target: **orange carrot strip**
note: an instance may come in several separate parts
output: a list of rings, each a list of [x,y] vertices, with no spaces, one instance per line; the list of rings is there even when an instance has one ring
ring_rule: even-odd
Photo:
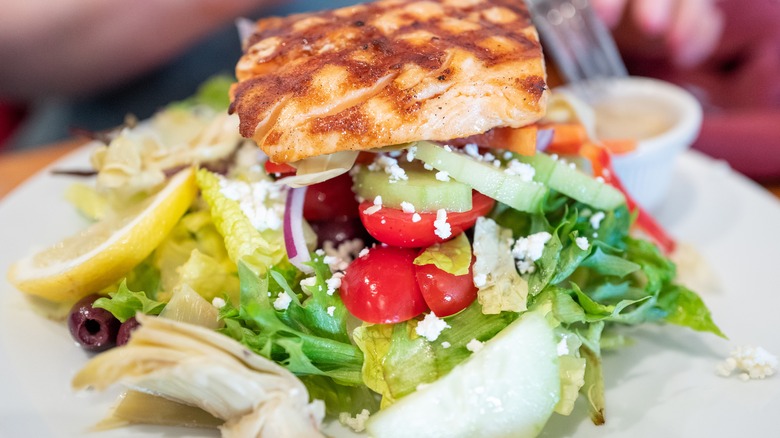
[[[550,153],[565,154],[577,154],[581,145],[588,140],[588,135],[583,125],[576,123],[557,123],[545,127],[553,129],[553,137],[549,146],[547,147],[546,152]]]
[[[601,140],[602,145],[613,154],[622,154],[634,151],[637,147],[637,139],[623,138],[625,139],[611,139]]]
[[[467,144],[472,143],[484,148],[504,149],[509,150],[518,154],[530,156],[536,152],[536,137],[538,129],[537,125],[531,125],[519,128],[500,127],[491,129],[485,133],[457,139],[449,140],[447,143],[453,146],[461,147]]]

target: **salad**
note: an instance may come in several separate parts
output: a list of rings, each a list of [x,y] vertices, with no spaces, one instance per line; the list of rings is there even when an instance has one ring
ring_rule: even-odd
[[[98,353],[74,378],[73,387],[102,389],[120,382],[129,389],[102,425],[112,427],[138,423],[219,427],[223,436],[321,436],[323,419],[333,419],[372,436],[536,436],[552,415],[570,415],[577,397],[586,397],[594,424],[606,422],[601,352],[628,344],[621,327],[662,322],[722,336],[698,294],[675,282],[675,266],[665,253],[674,243],[609,180],[609,154],[589,139],[574,145],[562,135],[574,121],[543,120],[510,137],[474,138],[449,144],[420,141],[361,153],[337,153],[292,167],[273,163],[250,141],[238,136],[238,119],[226,114],[229,80],[222,78],[206,83],[201,93],[187,101],[170,105],[148,121],[116,130],[93,153],[94,185],[79,184],[69,189],[68,198],[93,224],[82,233],[14,265],[8,276],[20,290],[64,305],[70,331],[81,347]],[[654,241],[636,237],[642,231]]]

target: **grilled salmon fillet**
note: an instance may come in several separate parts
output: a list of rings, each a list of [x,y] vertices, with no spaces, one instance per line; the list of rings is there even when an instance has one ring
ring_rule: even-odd
[[[254,32],[244,43],[244,54],[236,66],[237,84],[233,85],[230,111],[239,114],[241,134],[256,141],[274,162],[293,162],[305,158],[346,150],[362,150],[420,140],[442,141],[482,133],[494,127],[520,127],[535,121],[544,114],[547,96],[545,68],[537,34],[523,0],[382,0],[335,10],[263,19],[257,22]]]

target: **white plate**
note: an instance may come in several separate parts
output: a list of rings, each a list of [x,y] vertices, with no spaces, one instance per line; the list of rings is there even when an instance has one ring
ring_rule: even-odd
[[[647,327],[631,332],[637,344],[605,358],[607,425],[598,428],[589,423],[583,402],[570,418],[555,416],[545,431],[544,436],[611,437],[661,437],[775,436],[780,408],[780,375],[764,381],[743,382],[736,378],[726,379],[716,376],[713,370],[735,345],[758,344],[776,354],[780,353],[780,337],[776,334],[780,296],[776,274],[780,268],[780,204],[770,194],[722,165],[695,153],[688,153],[679,161],[674,176],[672,194],[657,216],[675,235],[697,247],[721,279],[722,291],[703,294],[717,321],[731,342],[677,327]],[[74,346],[64,325],[46,320],[31,311],[20,294],[3,279],[0,283],[0,437],[79,437],[104,415],[115,394],[74,394],[69,387],[70,378],[89,356]],[[70,179],[41,173],[0,202],[0,271],[6,272],[10,263],[35,247],[41,247],[80,229],[85,223],[62,198]],[[94,437],[215,436],[213,431],[136,427],[128,429],[89,435]],[[57,164],[61,168],[86,166],[88,151],[81,149]]]

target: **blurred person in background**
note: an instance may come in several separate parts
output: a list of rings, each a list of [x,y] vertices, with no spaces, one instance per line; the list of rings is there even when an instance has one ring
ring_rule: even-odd
[[[630,74],[657,78],[678,84],[693,93],[702,103],[705,113],[701,134],[694,147],[714,157],[724,159],[735,169],[757,180],[766,181],[780,181],[780,0],[591,0],[598,13],[612,29]]]
[[[242,51],[234,20],[243,16],[254,19],[271,14],[284,14],[354,4],[354,0],[152,0],[141,3],[112,0],[0,0],[0,150],[28,148],[69,138],[73,128],[95,131],[120,125],[128,113],[143,119],[171,101],[184,99],[194,93],[200,84],[214,74],[232,74]]]

